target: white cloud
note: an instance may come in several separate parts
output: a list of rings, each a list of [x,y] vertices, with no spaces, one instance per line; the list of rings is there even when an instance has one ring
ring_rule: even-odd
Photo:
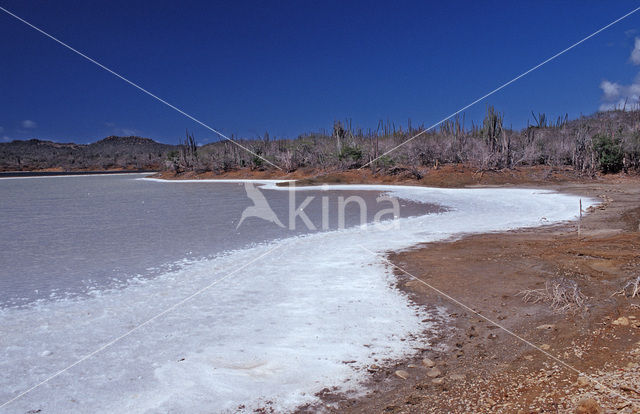
[[[3,136],[0,140],[3,142],[7,142],[11,141],[11,138],[7,136]]]
[[[626,85],[621,85],[617,83],[613,83],[606,80],[601,83],[600,87],[603,92],[602,98],[603,102],[600,106],[600,111],[605,111],[617,109],[624,109],[628,110],[633,109],[638,109],[638,105],[640,104],[640,75],[639,73],[633,83]]]
[[[122,127],[118,126],[116,123],[112,122],[105,122],[104,125],[110,128],[111,134],[118,136],[139,136],[141,132],[136,129],[132,128]]]
[[[30,129],[37,128],[37,123],[31,120],[26,120],[22,121],[22,127],[25,128]]]
[[[612,82],[606,79],[601,82],[600,88],[603,92],[602,99],[602,103],[598,110],[605,111],[620,109],[628,110],[640,108],[640,72],[631,84],[627,85],[623,85],[616,82]],[[634,65],[640,65],[640,37],[635,37],[634,47],[629,58]]]
[[[615,99],[620,95],[621,91],[621,87],[618,83],[614,83],[607,80],[603,80],[600,86],[604,94],[603,99],[607,100],[611,100]]]
[[[640,65],[640,38],[636,37],[635,39],[634,48],[632,51],[630,58],[633,64],[638,65]]]
[[[118,131],[118,135],[125,136],[133,136],[137,135],[136,130],[132,129],[124,128],[118,128],[117,131]]]

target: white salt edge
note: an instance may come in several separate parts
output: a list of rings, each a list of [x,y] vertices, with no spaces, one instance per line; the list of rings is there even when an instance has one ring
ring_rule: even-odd
[[[314,394],[324,388],[357,389],[357,382],[366,377],[366,371],[354,369],[373,363],[375,358],[394,359],[411,354],[415,348],[424,346],[425,339],[415,340],[428,325],[419,321],[427,317],[445,318],[437,312],[430,313],[412,306],[404,295],[392,288],[395,277],[379,258],[364,251],[359,245],[375,252],[404,249],[422,242],[445,239],[455,234],[506,230],[576,219],[579,197],[540,190],[518,189],[440,189],[408,186],[338,185],[329,188],[339,190],[375,190],[413,201],[437,203],[451,208],[445,213],[398,220],[399,228],[388,232],[372,226],[295,237],[225,254],[216,258],[200,261],[150,280],[140,280],[121,290],[103,293],[88,299],[45,302],[28,309],[7,309],[0,311],[2,334],[0,340],[0,405],[154,316],[276,246],[276,250],[189,301],[153,321],[19,399],[1,408],[0,412],[23,412],[36,409],[48,412],[234,412],[242,404],[248,412],[268,403],[278,412],[289,411],[302,404],[318,401]],[[276,186],[274,180],[258,180],[264,190],[288,190]],[[583,198],[583,209],[595,204],[595,200]],[[321,188],[301,187],[299,191]]]

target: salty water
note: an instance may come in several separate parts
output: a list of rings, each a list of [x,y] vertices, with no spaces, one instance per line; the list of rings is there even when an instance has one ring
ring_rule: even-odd
[[[138,179],[145,175],[128,175],[21,178],[0,179],[0,307],[27,305],[36,301],[81,295],[91,290],[120,286],[132,278],[149,278],[202,258],[268,241],[312,232],[300,217],[296,217],[294,229],[290,229],[288,215],[290,196],[288,192],[265,191],[264,195],[286,228],[255,218],[248,218],[240,227],[236,228],[243,209],[253,203],[247,197],[244,183],[233,182],[211,183],[164,183]],[[340,196],[360,196],[367,204],[367,222],[371,221],[378,210],[391,207],[389,203],[376,202],[379,191],[351,191],[346,195],[342,192],[314,190],[296,198],[295,205],[299,206],[309,196],[314,197],[304,211],[319,232],[322,228],[322,197],[327,197],[328,229],[336,229],[338,225],[338,201]],[[400,216],[416,216],[439,210],[437,206],[403,200],[400,210]],[[345,206],[345,227],[361,224],[360,209],[354,202]]]
[[[367,200],[370,220],[377,210],[376,196],[384,194],[400,198],[402,209],[394,226],[360,226],[358,208],[347,211],[347,229],[337,229],[336,213],[330,213],[330,230],[311,232],[299,222],[295,232],[252,217],[236,229],[242,210],[250,204],[242,183],[198,182],[153,182],[134,176],[13,179],[0,180],[0,386],[0,413],[132,412],[137,413],[191,412],[195,413],[248,412],[262,408],[286,413],[303,404],[318,403],[316,393],[326,387],[345,392],[360,392],[370,364],[401,358],[429,345],[435,322],[447,323],[447,317],[439,308],[419,308],[394,287],[395,277],[383,260],[385,252],[467,233],[495,231],[543,225],[577,218],[579,199],[574,196],[529,189],[438,189],[401,186],[337,186],[297,189],[297,206],[309,195],[317,198],[305,211],[319,225],[322,214],[321,196],[329,196],[329,205],[335,209],[338,196],[360,195]],[[265,182],[259,187],[278,216],[286,225],[290,191]],[[583,199],[585,209],[595,201]]]

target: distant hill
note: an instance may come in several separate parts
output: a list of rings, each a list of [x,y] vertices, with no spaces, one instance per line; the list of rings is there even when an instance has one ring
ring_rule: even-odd
[[[51,169],[60,169],[65,171],[84,170],[133,169],[162,169],[170,151],[176,150],[177,146],[159,143],[151,139],[134,136],[123,137],[111,136],[90,144],[59,143],[35,139],[5,143],[0,143],[0,171],[25,171]]]
[[[482,122],[465,128],[464,117],[457,116],[430,130],[423,125],[414,125],[409,121],[405,128],[390,122],[380,122],[376,130],[352,129],[350,122],[335,122],[332,130],[303,134],[294,139],[272,139],[267,135],[258,139],[234,138],[235,144],[224,139],[200,147],[190,134],[181,145],[162,144],[150,139],[133,136],[123,137],[110,136],[94,143],[84,145],[36,140],[22,141],[0,144],[0,171],[29,171],[38,170],[73,171],[131,169],[170,170],[179,173],[191,171],[221,173],[242,169],[265,170],[277,167],[289,172],[304,168],[320,171],[358,169],[366,166],[374,171],[393,175],[403,172],[419,177],[444,164],[466,164],[478,170],[500,170],[526,166],[571,167],[580,174],[593,175],[597,173],[640,172],[640,109],[631,111],[620,110],[601,112],[571,120],[566,115],[552,119],[543,113],[532,114],[535,123],[519,130],[507,128],[504,123],[504,115],[488,105]]]

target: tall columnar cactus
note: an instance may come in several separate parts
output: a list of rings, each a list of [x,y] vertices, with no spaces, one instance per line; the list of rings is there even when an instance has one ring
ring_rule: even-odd
[[[197,145],[194,136],[187,131],[185,141],[180,140],[179,149],[180,147],[180,160],[184,169],[193,169],[196,165],[198,157],[197,149]]]
[[[481,131],[481,134],[485,142],[490,148],[492,153],[496,151],[499,137],[501,137],[503,130],[503,115],[496,111],[493,106],[487,106],[487,112],[483,121],[483,127]]]
[[[340,121],[336,121],[334,122],[333,131],[333,135],[336,140],[337,151],[338,155],[342,150],[342,142],[343,142],[346,135],[346,132],[341,122]]]

